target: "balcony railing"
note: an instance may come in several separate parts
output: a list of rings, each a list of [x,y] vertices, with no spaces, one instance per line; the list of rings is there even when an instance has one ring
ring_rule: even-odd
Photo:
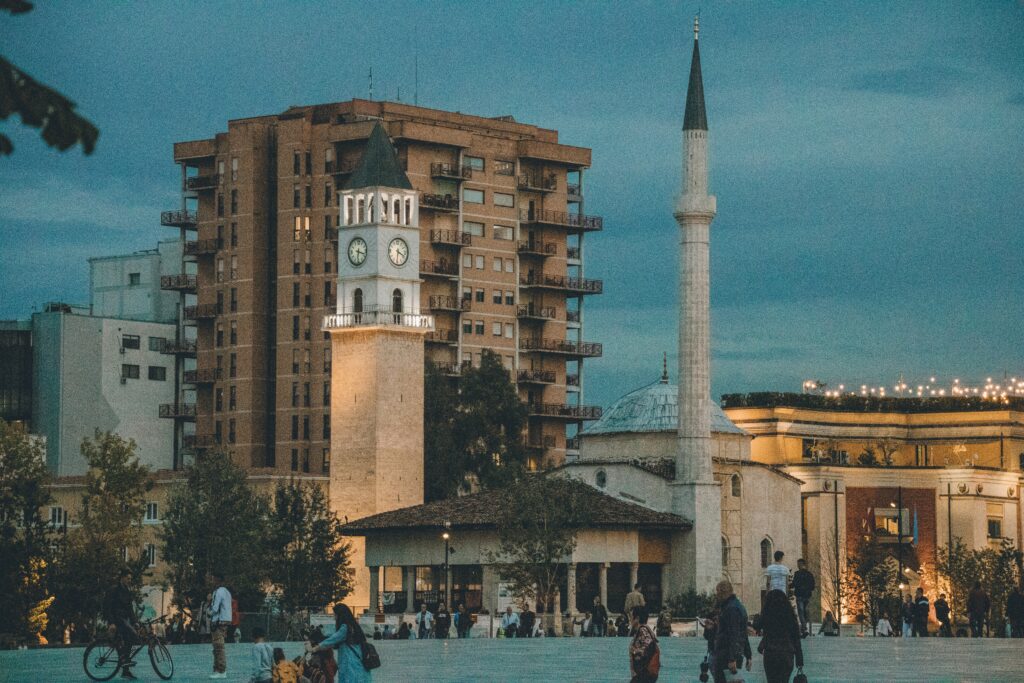
[[[433,162],[431,165],[431,176],[435,178],[455,179],[457,180],[468,179],[472,177],[472,168],[468,166],[460,166],[455,164],[440,162]]]
[[[195,191],[213,189],[219,186],[221,182],[221,178],[220,174],[215,173],[213,174],[199,175],[186,178],[185,185],[185,190]]]
[[[566,451],[574,451],[578,452],[580,448],[580,443],[581,441],[579,437],[570,437],[566,439]]]
[[[567,197],[569,202],[578,202],[582,200],[582,190],[579,184],[568,183],[567,186]]]
[[[566,310],[566,321],[569,323],[581,323],[581,316],[580,311]]]
[[[572,260],[580,260],[581,256],[581,252],[579,247],[567,247],[567,259]]]
[[[422,260],[420,262],[420,273],[425,276],[458,277],[459,273],[459,266],[457,262]]]
[[[458,230],[440,229],[430,231],[430,239],[432,243],[459,246],[470,246],[472,243],[472,235]]]
[[[527,351],[554,353],[580,357],[600,357],[604,351],[602,343],[584,342],[576,342],[568,340],[537,338],[520,338],[520,350]]]
[[[518,383],[529,384],[554,384],[556,377],[554,370],[519,370],[517,376]]]
[[[448,344],[457,344],[459,339],[459,335],[457,330],[433,330],[435,331],[428,332],[425,338],[425,342],[429,343]]]
[[[434,322],[433,316],[417,314],[396,312],[390,310],[382,309],[380,310],[366,310],[356,313],[344,313],[328,315],[324,317],[322,328],[324,330],[372,326],[390,326],[432,330]]]
[[[542,209],[524,209],[520,211],[520,222],[577,229],[584,231],[599,231],[603,229],[603,217]]]
[[[185,306],[183,310],[184,318],[187,320],[211,319],[223,313],[222,306],[214,303],[201,304]]]
[[[526,439],[523,444],[524,448],[535,450],[541,450],[553,448],[555,447],[555,437],[552,435],[543,435],[541,436],[533,436]]]
[[[551,174],[545,175],[537,173],[520,174],[517,178],[517,186],[519,190],[526,191],[542,192],[546,193],[555,191],[557,188],[557,182],[555,174]]]
[[[566,385],[572,387],[580,387],[580,379],[578,374],[566,374]]]
[[[577,278],[539,273],[521,275],[520,284],[525,287],[530,287],[563,290],[587,294],[600,294],[603,290],[603,280]]]
[[[428,301],[428,306],[430,310],[456,311],[461,312],[471,310],[472,303],[470,299],[460,298],[456,296],[440,295],[432,295]]]
[[[557,254],[557,244],[553,242],[531,241],[525,241],[518,244],[518,252],[521,254],[533,255],[545,257],[549,256],[553,256]]]
[[[163,404],[159,405],[159,418],[188,419],[195,419],[196,415],[196,404],[192,403],[175,403],[171,404]]]
[[[161,276],[160,285],[162,290],[195,291],[197,284],[196,276],[187,274],[179,274],[173,275]]]
[[[183,251],[185,256],[194,256],[211,255],[223,247],[222,240],[215,238],[200,240],[189,240],[184,243]]]
[[[448,194],[444,195],[436,194],[421,194],[419,201],[420,209],[434,210],[455,213],[459,212],[459,200],[458,196]]]
[[[532,304],[521,304],[517,306],[517,317],[523,319],[552,320],[556,319],[557,315],[555,307],[546,306],[536,306]]]
[[[178,227],[195,228],[197,221],[197,213],[185,210],[178,210],[176,211],[166,211],[161,213],[160,222],[162,226]]]
[[[196,341],[189,339],[178,341],[167,339],[164,342],[160,350],[161,353],[167,355],[181,355],[194,357],[196,354]]]
[[[533,416],[559,418],[573,420],[591,420],[600,419],[603,411],[600,406],[593,406],[551,403],[532,403],[528,405],[529,414]]]
[[[190,384],[210,384],[222,379],[222,370],[219,368],[206,368],[202,369],[185,370],[183,373],[183,382]]]
[[[325,163],[325,173],[330,174],[344,175],[351,174],[355,169],[358,162],[356,160],[342,161],[333,160]]]
[[[472,365],[468,361],[461,363],[445,363],[437,364],[437,368],[443,375],[451,377],[457,377],[461,376],[463,369]]]

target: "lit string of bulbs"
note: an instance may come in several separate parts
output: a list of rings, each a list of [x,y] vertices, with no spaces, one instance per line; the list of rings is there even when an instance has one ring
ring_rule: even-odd
[[[914,385],[906,382],[901,375],[891,387],[882,385],[876,386],[863,384],[856,388],[849,388],[844,384],[840,384],[834,388],[820,380],[805,380],[802,385],[803,393],[815,394],[830,398],[838,398],[843,396],[925,398],[979,398],[985,400],[1007,402],[1010,397],[1024,397],[1024,378],[1012,377],[997,381],[988,376],[983,384],[972,385],[955,378],[947,384],[938,381],[937,377],[931,376],[927,382]]]

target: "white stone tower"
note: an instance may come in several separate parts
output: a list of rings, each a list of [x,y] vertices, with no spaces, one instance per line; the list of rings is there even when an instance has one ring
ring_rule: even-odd
[[[710,381],[709,240],[710,225],[716,213],[716,198],[708,194],[707,129],[698,40],[699,24],[695,18],[693,49],[683,128],[682,183],[674,214],[680,229],[679,336],[679,422],[675,481],[673,485],[673,512],[694,522],[694,528],[673,558],[677,588],[711,591],[722,576],[721,553],[721,510],[720,491],[712,473]]]

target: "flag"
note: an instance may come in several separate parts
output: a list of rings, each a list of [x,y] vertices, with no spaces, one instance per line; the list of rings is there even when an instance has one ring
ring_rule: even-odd
[[[917,546],[919,539],[919,534],[918,515],[917,510],[915,505],[913,513],[913,545]]]

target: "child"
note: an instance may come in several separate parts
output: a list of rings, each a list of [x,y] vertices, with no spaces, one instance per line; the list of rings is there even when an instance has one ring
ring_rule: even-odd
[[[250,683],[272,683],[273,654],[273,650],[271,646],[265,642],[266,632],[261,628],[253,628],[253,635],[254,642],[251,650],[252,656],[253,670],[250,679]]]
[[[273,683],[292,683],[309,682],[305,677],[300,676],[300,667],[294,662],[286,659],[282,648],[273,648],[273,663],[272,679]]]

